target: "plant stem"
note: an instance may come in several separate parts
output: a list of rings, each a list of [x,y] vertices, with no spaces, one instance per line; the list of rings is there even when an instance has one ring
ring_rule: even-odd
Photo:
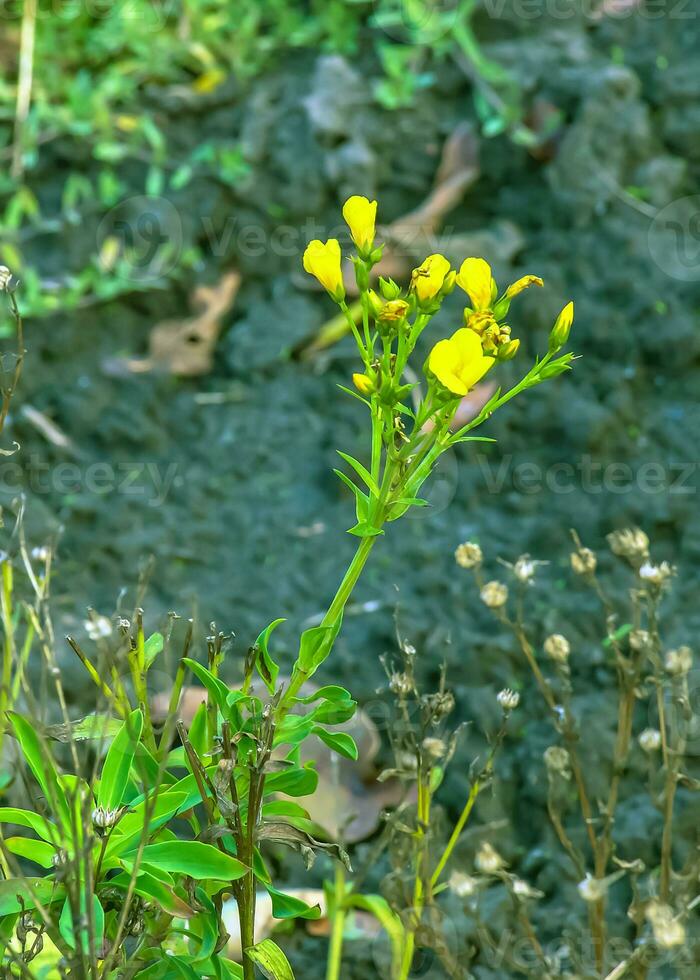
[[[344,931],[347,914],[345,906],[346,884],[344,867],[341,862],[336,862],[334,885],[333,923],[328,954],[326,980],[340,980]]]
[[[414,885],[412,907],[409,911],[409,920],[406,926],[405,943],[397,980],[408,980],[414,958],[416,933],[422,919],[426,896],[425,884],[428,878],[426,865],[427,861],[427,830],[430,820],[431,794],[429,783],[430,775],[420,772],[418,779],[418,787],[417,828],[415,833],[416,847],[414,853]]]

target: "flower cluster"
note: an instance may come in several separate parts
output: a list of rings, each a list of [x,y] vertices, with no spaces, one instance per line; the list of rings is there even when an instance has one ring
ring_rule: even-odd
[[[369,286],[373,267],[381,259],[383,246],[375,246],[377,203],[360,196],[353,196],[344,205],[343,214],[358,253],[354,261],[357,283],[365,301],[365,327],[369,313],[374,318],[378,338],[391,341],[398,339],[397,363],[402,371],[405,367],[405,359],[430,319],[439,309],[444,298],[457,287],[464,291],[469,302],[464,308],[463,325],[448,338],[438,341],[431,350],[425,368],[429,383],[444,398],[451,400],[465,396],[497,362],[511,359],[517,354],[521,341],[511,338],[511,329],[506,320],[512,299],[531,286],[543,287],[543,279],[534,275],[526,275],[510,285],[500,294],[490,266],[483,258],[467,257],[458,270],[453,270],[447,258],[439,253],[429,255],[413,272],[405,296],[395,282],[378,277],[379,293]],[[340,242],[334,238],[324,242],[316,239],[308,244],[303,259],[304,269],[319,281],[336,303],[347,311]],[[384,381],[372,360],[372,339],[366,330],[365,336],[356,335],[365,359],[366,372],[354,374],[354,384],[367,397],[380,389]],[[573,320],[573,304],[569,302],[559,315],[550,335],[550,354],[556,353],[567,340]]]

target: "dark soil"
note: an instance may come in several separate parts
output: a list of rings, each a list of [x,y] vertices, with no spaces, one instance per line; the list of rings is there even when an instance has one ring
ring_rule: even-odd
[[[569,527],[596,549],[612,528],[640,523],[650,534],[657,554],[681,568],[666,627],[670,644],[697,636],[700,618],[696,597],[700,541],[697,471],[700,265],[683,265],[652,213],[697,192],[700,142],[699,20],[637,13],[585,22],[576,19],[484,22],[489,54],[519,76],[527,103],[547,99],[563,110],[565,123],[549,161],[538,161],[503,136],[481,144],[482,177],[447,223],[457,231],[488,229],[508,218],[525,241],[511,269],[489,254],[502,284],[528,271],[544,276],[545,288],[521,296],[511,321],[523,345],[512,374],[544,347],[553,316],[570,297],[577,304],[572,346],[583,356],[573,371],[507,406],[483,431],[499,442],[463,446],[443,465],[430,493],[434,506],[391,528],[360,583],[334,658],[322,675],[348,685],[362,703],[374,698],[383,678],[378,655],[394,648],[393,612],[398,602],[402,632],[419,648],[421,676],[434,685],[443,659],[457,698],[459,720],[472,721],[442,793],[442,804],[453,815],[464,798],[470,762],[497,721],[494,693],[506,684],[525,688],[516,734],[503,758],[498,789],[478,811],[481,821],[508,819],[515,828],[497,837],[513,868],[547,893],[542,919],[549,939],[562,933],[574,887],[545,830],[543,750],[553,739],[523,665],[452,560],[453,548],[464,539],[480,540],[494,576],[504,574],[495,561],[528,553],[551,562],[532,598],[542,630],[565,627],[583,655],[577,679],[581,710],[605,740],[614,720],[597,710],[600,630],[566,573]],[[206,137],[242,138],[254,177],[236,193],[212,180],[199,180],[171,198],[182,218],[185,239],[206,249],[207,266],[169,292],[138,293],[117,302],[28,324],[28,361],[9,434],[23,446],[19,460],[32,544],[60,525],[63,529],[55,583],[58,635],[80,631],[88,604],[109,615],[122,588],[132,595],[144,559],[155,555],[146,613],[155,628],[170,608],[236,633],[238,654],[270,619],[284,615],[288,663],[298,631],[322,612],[353,550],[351,500],[332,472],[336,447],[363,458],[367,434],[361,406],[337,390],[353,369],[352,344],[345,341],[314,365],[296,360],[288,352],[334,312],[299,272],[308,217],[330,230],[338,227],[340,204],[350,191],[377,195],[383,220],[392,220],[419,204],[431,186],[441,144],[458,122],[472,118],[471,84],[454,65],[439,67],[435,86],[417,95],[416,107],[390,115],[375,104],[359,70],[306,53],[286,60],[252,88],[189,114],[171,110],[172,141],[183,148]],[[117,355],[142,356],[153,323],[186,314],[193,280],[214,281],[232,265],[243,271],[244,283],[209,376],[187,381],[159,373],[115,376],[103,367]],[[45,276],[93,251],[95,228],[84,227],[38,242],[33,260]],[[298,233],[290,254],[254,253],[237,233],[212,249],[233,220],[235,229],[256,226],[268,237],[282,223]],[[75,455],[49,445],[21,412],[23,402],[46,414],[71,438]],[[657,814],[631,801],[619,816],[633,840],[646,841]],[[317,942],[299,939],[297,976],[310,980],[323,976]],[[88,709],[91,693],[67,650],[70,695]],[[66,174],[58,154],[47,162],[43,194],[49,199]],[[371,951],[358,952],[357,968],[348,965],[343,978],[372,976]],[[460,322],[455,296],[432,333],[448,332]],[[4,461],[6,503],[19,487],[15,461]],[[324,130],[313,126],[306,98],[324,99]],[[110,464],[100,493],[84,485],[100,463]],[[507,975],[477,966],[479,979]],[[217,238],[207,240],[202,219],[209,218]],[[153,474],[170,484],[162,500]],[[434,965],[419,975],[443,976]],[[200,396],[223,393],[219,403]]]

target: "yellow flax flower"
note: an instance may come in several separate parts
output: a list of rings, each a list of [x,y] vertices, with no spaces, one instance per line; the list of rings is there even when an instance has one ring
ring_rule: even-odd
[[[460,328],[451,337],[437,343],[429,355],[428,368],[444,387],[455,395],[464,396],[480,380],[495,363],[494,358],[484,355],[480,338],[474,331],[467,328]]]
[[[352,379],[355,386],[363,395],[368,396],[372,394],[375,390],[375,382],[367,374],[357,373],[353,373]]]
[[[411,286],[420,302],[424,302],[434,299],[441,289],[450,271],[450,263],[443,255],[436,253],[427,257],[419,267],[413,270],[411,281]]]
[[[345,294],[341,268],[341,251],[339,243],[336,239],[331,239],[324,243],[319,240],[314,240],[309,243],[304,253],[303,260],[303,266],[306,272],[316,277],[337,303],[344,298]]]
[[[377,201],[369,201],[366,197],[358,196],[353,196],[348,199],[343,207],[343,216],[350,230],[352,238],[360,253],[366,254],[371,251],[374,242],[377,205]]]
[[[457,284],[469,295],[474,310],[484,310],[489,309],[495,297],[497,290],[489,264],[483,258],[470,257],[463,262],[457,276]]]
[[[544,285],[542,278],[534,275],[527,275],[522,277],[508,287],[504,296],[508,299],[511,299],[526,289],[533,285],[541,287]]]

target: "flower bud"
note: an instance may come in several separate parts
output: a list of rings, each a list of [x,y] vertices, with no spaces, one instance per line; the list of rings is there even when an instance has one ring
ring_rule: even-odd
[[[0,291],[3,291],[8,288],[10,282],[12,277],[12,274],[9,269],[5,265],[0,265]]]
[[[662,740],[660,732],[656,729],[646,728],[639,734],[638,741],[640,746],[644,752],[649,753],[655,752],[660,748]]]
[[[515,357],[518,351],[520,344],[520,340],[516,338],[507,342],[497,349],[497,359],[500,361],[508,361]]]
[[[677,649],[668,651],[665,658],[665,668],[668,673],[675,676],[682,676],[688,673],[692,667],[692,650],[687,646],[682,646]]]
[[[442,298],[452,293],[455,290],[457,273],[455,270],[451,270],[444,279],[443,284],[438,295]]]
[[[384,299],[388,301],[397,299],[400,295],[401,291],[400,287],[393,279],[380,276],[378,281],[380,292]]]
[[[509,689],[505,689],[501,690],[497,696],[497,700],[503,711],[507,714],[516,709],[520,702],[520,694]]]
[[[366,396],[369,396],[373,394],[375,390],[375,381],[367,375],[362,373],[354,373],[352,376],[353,383],[360,393]]]
[[[483,842],[480,846],[475,859],[475,864],[478,870],[485,874],[495,874],[505,866],[505,862],[503,858],[489,842]]]
[[[549,345],[550,352],[558,350],[567,342],[573,321],[574,317],[574,305],[571,301],[564,308],[559,315],[550,334]]]
[[[358,288],[361,292],[365,292],[369,286],[369,276],[366,264],[363,260],[353,258],[353,262],[355,269],[355,276]]]
[[[394,323],[403,319],[406,315],[410,306],[405,300],[395,299],[385,303],[377,316],[378,320],[383,323]]]
[[[597,565],[597,558],[594,552],[590,548],[582,547],[570,555],[571,566],[574,572],[578,575],[589,575],[595,572]]]
[[[548,363],[539,371],[538,380],[543,381],[556,377],[570,370],[570,356],[565,356],[555,361]]]
[[[561,634],[552,634],[544,642],[544,651],[556,664],[567,664],[570,652],[570,645],[567,639]]]

